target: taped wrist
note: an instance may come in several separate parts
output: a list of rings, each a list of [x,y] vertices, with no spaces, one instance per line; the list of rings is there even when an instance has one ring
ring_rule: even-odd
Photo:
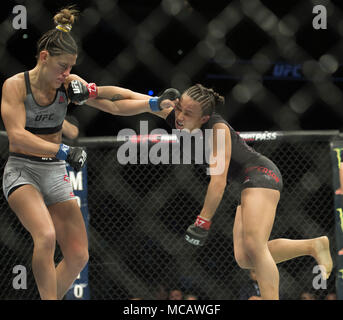
[[[89,94],[89,99],[92,99],[97,97],[98,95],[98,89],[95,83],[89,83],[88,82],[87,87]]]
[[[155,112],[158,111],[160,111],[159,103],[158,101],[158,97],[153,97],[149,99],[149,101],[150,109]]]
[[[209,230],[212,222],[203,218],[199,216],[198,216],[194,224],[196,226],[205,230]]]
[[[60,144],[59,150],[58,151],[56,155],[56,158],[60,160],[66,160],[70,151],[70,147],[64,144]]]

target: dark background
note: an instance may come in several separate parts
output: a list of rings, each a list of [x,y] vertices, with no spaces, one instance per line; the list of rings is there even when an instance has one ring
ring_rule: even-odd
[[[116,85],[147,94],[151,89],[155,95],[172,86],[182,90],[197,82],[213,88],[226,98],[226,105],[217,109],[237,131],[342,129],[343,125],[342,96],[342,61],[343,4],[340,0],[322,2],[289,0],[271,1],[210,1],[137,1],[98,1],[94,0],[74,1],[2,1],[0,16],[0,40],[0,83],[12,75],[35,67],[36,42],[43,33],[54,27],[52,17],[62,6],[76,3],[81,12],[80,18],[74,25],[72,33],[79,44],[80,52],[78,62],[73,71],[89,82],[95,82],[99,85]],[[148,119],[151,127],[165,127],[163,121],[149,114],[145,114],[128,118],[109,115],[86,106],[78,107],[71,105],[68,112],[77,116],[80,122],[81,136],[115,135],[122,128],[131,127],[138,130],[139,126],[137,120]],[[315,4],[325,4],[328,13],[326,30],[315,30],[311,24],[315,15],[312,11]],[[28,18],[26,30],[16,30],[12,27],[13,7],[18,4],[26,6]],[[282,72],[288,64],[297,72]]]

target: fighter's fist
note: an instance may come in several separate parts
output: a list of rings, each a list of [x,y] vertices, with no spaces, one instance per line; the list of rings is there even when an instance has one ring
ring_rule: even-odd
[[[70,151],[67,157],[66,162],[68,162],[73,169],[77,172],[78,171],[83,167],[85,163],[87,158],[87,154],[85,150],[83,148],[79,147],[70,147]]]
[[[203,246],[208,236],[209,230],[211,223],[211,222],[202,218],[202,217],[198,216],[195,223],[189,226],[186,232],[185,239],[188,242],[193,245],[198,246]]]
[[[81,82],[81,81],[77,80],[73,80],[69,83],[68,90],[68,96],[72,103],[82,104],[84,103],[89,99],[96,98],[98,94],[98,90],[96,84],[94,83],[89,83],[86,85]]]
[[[149,104],[152,111],[159,111],[163,109],[168,108],[173,106],[177,99],[179,99],[181,95],[179,91],[177,89],[173,88],[169,88],[164,91],[161,96],[157,97],[154,97],[149,100]]]
[[[84,165],[86,161],[87,157],[86,151],[81,147],[71,147],[67,145],[61,143],[58,151],[56,155],[56,158],[60,160],[64,160],[69,163],[71,167],[73,167],[75,171],[79,171]]]

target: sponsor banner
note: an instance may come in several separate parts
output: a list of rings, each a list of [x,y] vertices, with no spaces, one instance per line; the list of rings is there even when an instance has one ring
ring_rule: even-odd
[[[273,132],[266,131],[262,132],[238,132],[241,138],[247,142],[252,141],[265,141],[276,140],[280,134],[277,132]]]
[[[76,198],[81,209],[82,215],[84,219],[86,228],[88,234],[88,223],[89,219],[88,208],[88,202],[87,197],[88,193],[87,188],[87,163],[80,171],[76,172],[67,164],[67,169],[70,181]],[[76,279],[71,287],[68,291],[66,295],[67,300],[90,300],[90,293],[88,281],[88,262],[87,264]]]
[[[148,142],[155,143],[161,142],[170,143],[176,143],[180,142],[180,136],[181,134],[178,130],[177,133],[171,134],[143,134],[135,135],[137,134],[129,135],[122,135],[117,137],[117,141],[125,142],[129,141],[133,143],[138,143],[136,144]],[[237,132],[242,139],[246,141],[266,141],[275,140],[279,138],[279,137],[283,135],[279,132],[263,131],[265,132]],[[204,137],[199,137],[202,138]]]
[[[338,300],[343,300],[343,141],[335,141],[330,144],[331,146],[331,157],[333,170],[333,192],[335,193],[334,200],[335,229],[336,242],[336,246],[335,259],[337,264],[336,285],[336,292]]]

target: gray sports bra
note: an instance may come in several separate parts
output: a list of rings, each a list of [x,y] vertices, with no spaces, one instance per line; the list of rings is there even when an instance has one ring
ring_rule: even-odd
[[[28,70],[24,73],[26,88],[26,97],[24,102],[26,113],[26,124],[25,129],[33,133],[38,134],[49,134],[58,132],[62,129],[62,125],[66,115],[68,103],[68,100],[65,88],[63,84],[56,91],[56,95],[54,101],[50,105],[46,106],[41,106],[37,104],[33,96],[31,89],[29,75]]]

